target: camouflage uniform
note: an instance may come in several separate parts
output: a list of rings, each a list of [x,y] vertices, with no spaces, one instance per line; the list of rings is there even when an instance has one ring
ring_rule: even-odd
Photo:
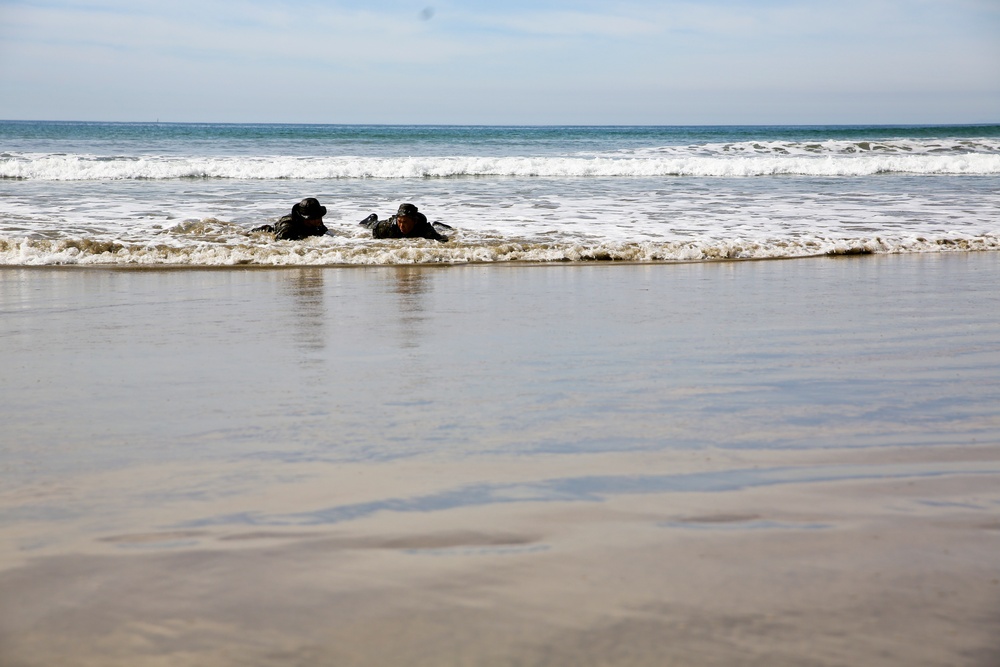
[[[321,219],[327,212],[326,207],[321,206],[316,198],[307,198],[293,206],[292,213],[281,218],[273,225],[264,225],[250,230],[254,232],[267,232],[274,233],[276,239],[287,240],[300,240],[310,236],[323,236],[329,231],[321,222],[315,225],[305,223],[307,219]]]
[[[379,221],[374,213],[359,224],[372,230],[373,238],[382,239],[417,238],[422,238],[436,240],[442,242],[447,242],[449,238],[439,233],[429,222],[424,215],[418,212],[416,207],[411,204],[404,204],[399,207],[399,212],[385,220]],[[401,214],[416,221],[410,233],[404,234],[399,227],[397,220]]]
[[[321,236],[327,233],[328,229],[321,223],[317,225],[306,225],[302,219],[290,214],[282,217],[275,225],[266,225],[253,229],[254,232],[260,231],[273,232],[276,239],[287,240],[300,240],[310,236]]]

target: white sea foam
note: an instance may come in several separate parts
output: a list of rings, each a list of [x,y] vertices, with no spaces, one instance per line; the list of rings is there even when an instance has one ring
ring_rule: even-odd
[[[1000,154],[970,152],[966,153],[849,153],[830,151],[814,154],[781,154],[773,150],[758,153],[744,148],[731,154],[679,155],[667,152],[617,157],[412,157],[394,158],[344,157],[244,157],[194,158],[157,156],[143,157],[103,157],[86,155],[8,154],[0,158],[0,178],[50,181],[204,179],[266,180],[393,179],[471,177],[477,176],[570,178],[583,177],[745,177],[791,175],[814,176],[863,176],[886,173],[941,175],[1000,175]]]
[[[972,139],[943,139],[921,140],[913,139],[871,140],[828,140],[808,142],[768,140],[718,143],[638,149],[637,154],[655,154],[715,156],[721,155],[788,156],[854,156],[877,155],[945,155],[984,154],[1000,154],[1000,141],[986,138]]]
[[[805,257],[827,255],[890,254],[959,251],[1000,251],[1000,235],[985,235],[980,237],[938,238],[912,237],[873,237],[841,238],[803,237],[795,239],[754,240],[737,238],[663,242],[559,242],[545,243],[505,239],[467,243],[458,238],[447,244],[421,240],[357,242],[356,238],[339,239],[330,237],[313,238],[302,242],[210,243],[175,245],[164,243],[127,243],[118,241],[85,239],[0,239],[0,265],[43,266],[47,265],[180,266],[246,266],[441,264],[469,263],[591,261],[663,262],[762,259]]]

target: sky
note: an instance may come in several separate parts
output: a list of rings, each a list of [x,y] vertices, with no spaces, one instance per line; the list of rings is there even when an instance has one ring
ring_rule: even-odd
[[[10,120],[88,120],[99,121],[594,125],[902,123],[1000,123],[1000,0],[506,0],[299,0],[0,0],[0,118]]]

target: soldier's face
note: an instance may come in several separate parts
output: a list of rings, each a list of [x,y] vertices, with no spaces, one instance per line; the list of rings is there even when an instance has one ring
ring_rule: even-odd
[[[406,216],[397,216],[397,224],[399,228],[401,233],[406,234],[412,232],[415,226],[415,221],[413,218]]]

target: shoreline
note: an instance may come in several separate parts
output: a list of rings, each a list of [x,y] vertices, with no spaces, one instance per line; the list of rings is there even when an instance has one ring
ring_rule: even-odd
[[[422,268],[477,267],[489,266],[519,268],[542,267],[621,266],[633,267],[770,262],[828,259],[848,259],[862,257],[893,257],[999,253],[1000,248],[949,248],[932,251],[911,251],[879,252],[864,248],[852,248],[841,251],[829,251],[817,254],[767,257],[724,257],[697,259],[641,260],[623,260],[611,258],[539,260],[499,260],[437,261],[382,264],[341,263],[319,264],[280,264],[238,263],[221,265],[170,263],[67,263],[45,264],[0,264],[0,271],[11,269],[54,270],[135,271],[199,271],[322,269]],[[942,245],[958,244],[938,242]]]

